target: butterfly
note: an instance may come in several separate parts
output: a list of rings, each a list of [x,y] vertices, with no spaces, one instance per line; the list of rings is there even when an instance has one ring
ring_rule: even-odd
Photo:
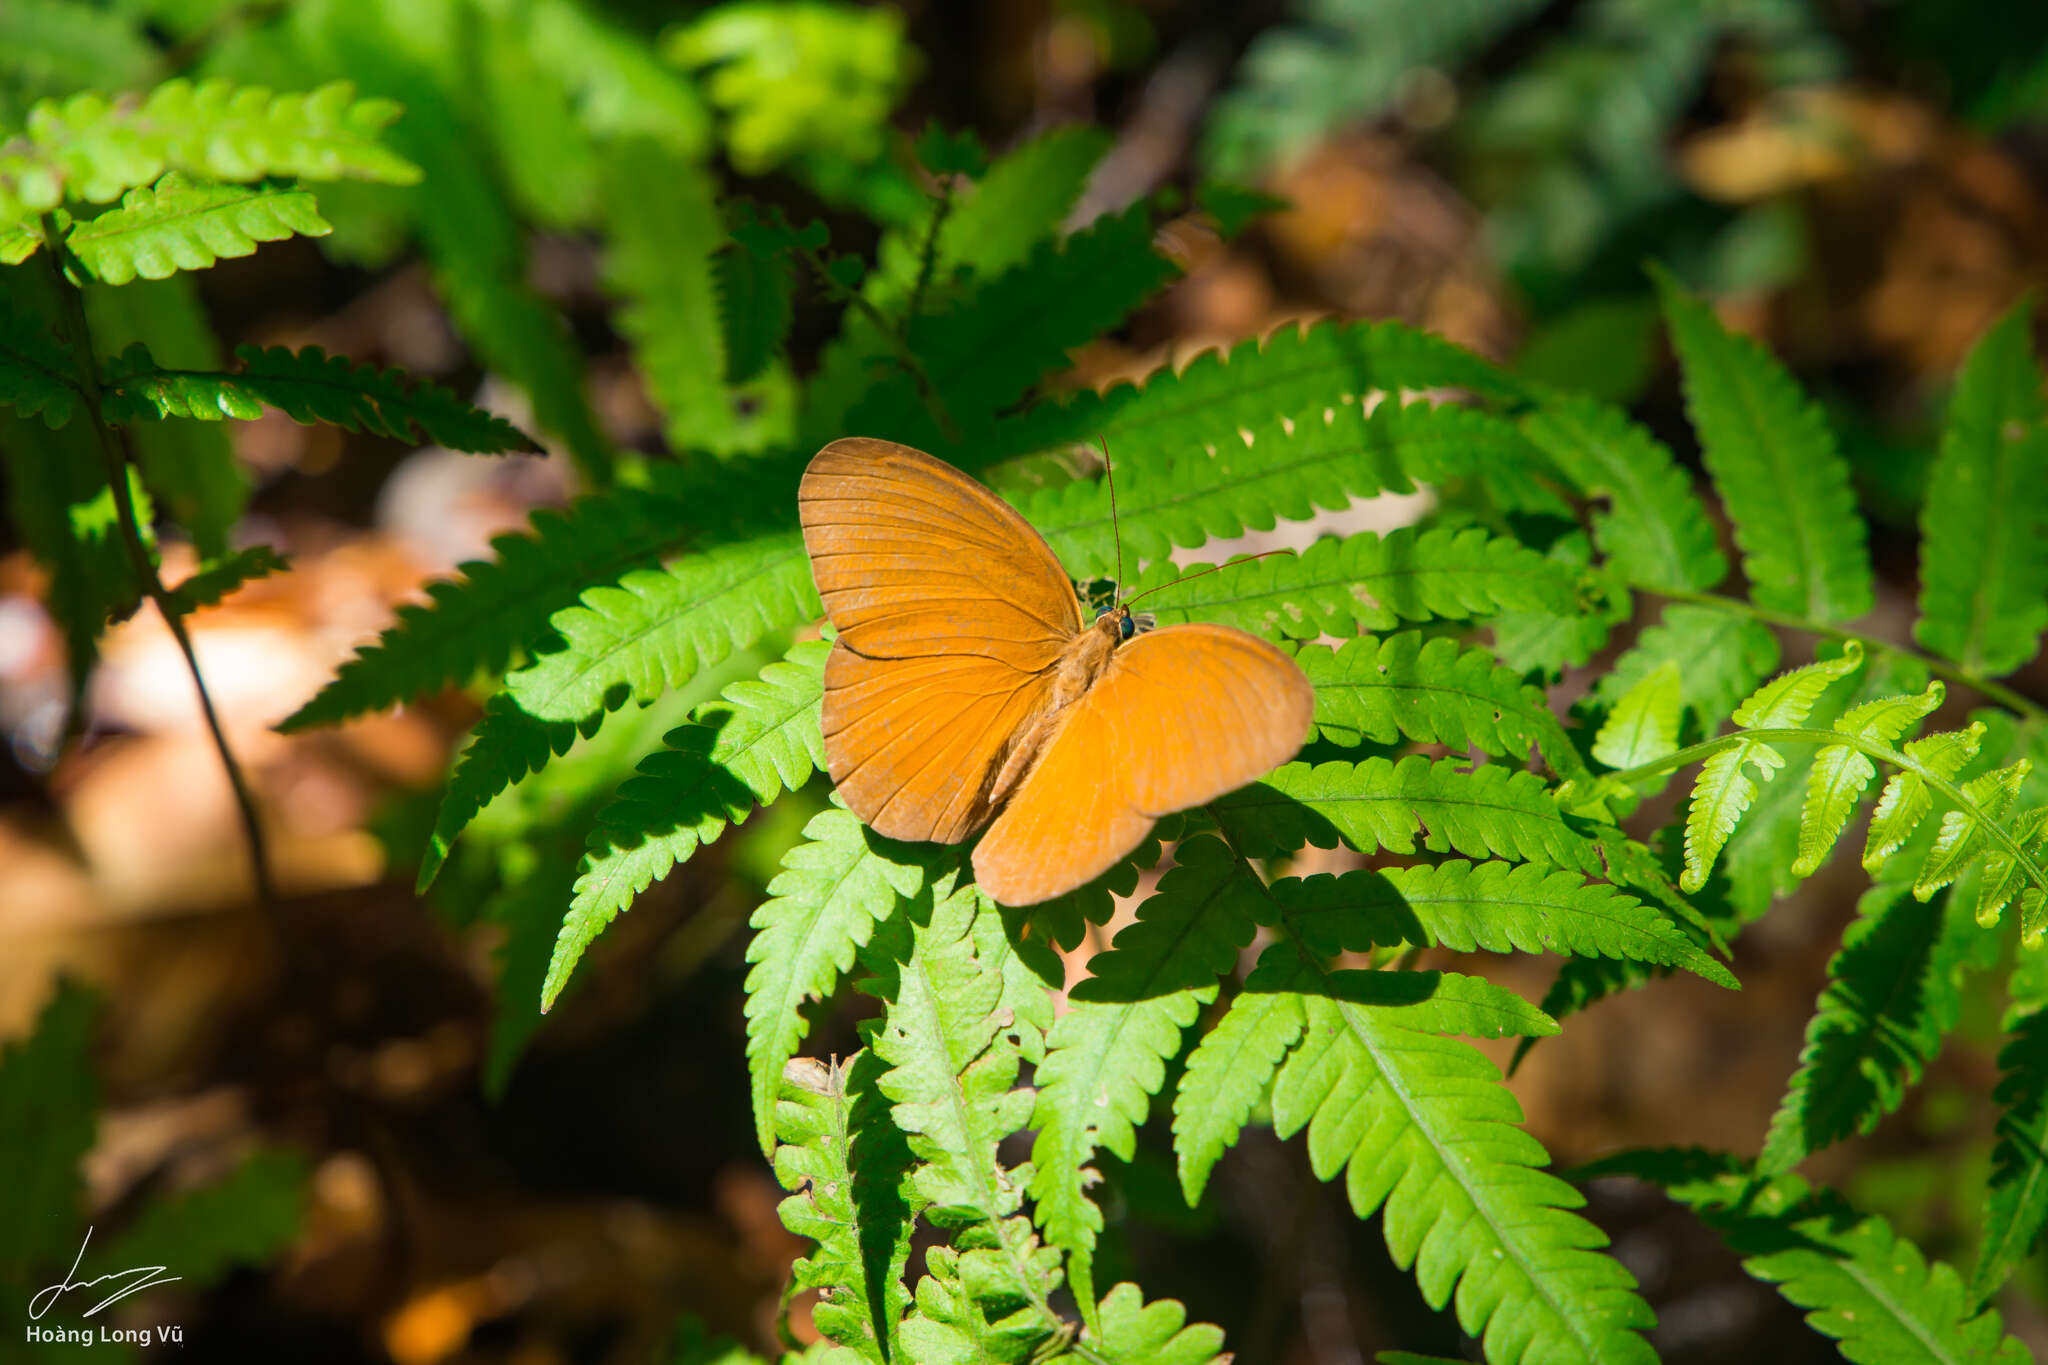
[[[1135,849],[1163,814],[1198,805],[1253,781],[1296,754],[1311,730],[1315,692],[1291,657],[1254,635],[1217,624],[1183,624],[1141,632],[1127,605],[1115,605],[1089,621],[1072,582],[1043,538],[1009,504],[964,473],[919,450],[877,439],[846,438],[823,447],[806,468],[797,497],[805,544],[828,619],[838,632],[825,665],[822,728],[828,770],[845,804],[875,832],[894,839],[959,843],[988,828],[971,856],[976,882],[1001,904],[1030,905],[1081,887]]]

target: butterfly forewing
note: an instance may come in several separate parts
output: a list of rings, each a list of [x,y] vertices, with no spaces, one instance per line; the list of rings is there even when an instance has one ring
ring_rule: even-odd
[[[973,853],[976,880],[992,897],[1008,905],[1032,904],[1079,887],[1109,869],[1142,840],[1158,816],[1203,803],[1255,780],[1296,753],[1310,732],[1314,690],[1291,659],[1271,645],[1235,628],[1198,624],[1170,627],[1139,636],[1116,651],[1097,683],[1064,715],[1042,754]]]
[[[806,545],[827,615],[840,634],[826,668],[823,722],[828,768],[847,805],[867,824],[888,837],[958,842],[988,821],[990,788],[1009,751],[1049,702],[1052,671],[1084,623],[1072,586],[1045,543],[1014,509],[973,480],[924,453],[885,441],[857,438],[833,442],[814,457],[800,485],[799,505]]]

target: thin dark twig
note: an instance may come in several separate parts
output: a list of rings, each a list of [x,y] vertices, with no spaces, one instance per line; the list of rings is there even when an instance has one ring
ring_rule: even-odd
[[[63,273],[65,244],[53,218],[46,214],[41,220],[46,268],[65,314],[64,325],[76,369],[76,383],[104,460],[122,539],[142,589],[155,604],[174,637],[194,682],[202,713],[231,786],[247,840],[254,886],[260,903],[270,908],[275,902],[266,845],[251,790],[229,744],[204,679],[190,635],[143,542],[129,481],[130,457],[121,438],[106,423],[101,407],[103,391],[81,292]]]
[[[953,203],[951,177],[942,177],[936,206],[920,255],[920,265],[906,311],[903,326],[905,334],[918,316],[935,268],[941,230],[951,211]]]
[[[924,367],[910,348],[905,334],[889,322],[873,302],[858,290],[850,288],[831,275],[824,260],[815,249],[800,245],[796,249],[830,295],[840,299],[867,317],[895,352],[895,359],[915,381],[921,399],[949,441],[960,440],[960,430],[951,417]]]

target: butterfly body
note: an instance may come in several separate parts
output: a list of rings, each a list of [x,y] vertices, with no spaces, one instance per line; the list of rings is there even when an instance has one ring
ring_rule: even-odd
[[[1013,508],[969,477],[920,451],[878,440],[851,437],[826,446],[811,462],[798,493],[805,540],[827,615],[839,633],[826,665],[823,727],[828,770],[850,810],[885,837],[957,843],[988,827],[973,859],[978,883],[1000,902],[1025,905],[1073,890],[1108,869],[1141,841],[1157,817],[1233,790],[1294,755],[1312,723],[1313,691],[1286,654],[1242,631],[1196,623],[1143,632],[1121,605],[1087,621],[1074,587],[1044,541]]]

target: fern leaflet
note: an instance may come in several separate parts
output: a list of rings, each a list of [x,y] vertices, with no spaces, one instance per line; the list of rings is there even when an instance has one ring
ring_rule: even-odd
[[[265,404],[282,409],[303,425],[323,421],[412,443],[434,442],[452,449],[483,453],[541,450],[537,442],[502,419],[475,409],[430,382],[408,385],[401,373],[328,356],[317,346],[294,352],[284,348],[239,347],[243,369],[235,374],[181,372],[160,368],[140,343],[109,363],[105,411],[110,421],[180,417],[214,420],[259,418]]]
[[[1806,1320],[1820,1333],[1837,1341],[1843,1356],[1856,1365],[1890,1365],[1911,1360],[1957,1365],[1969,1360],[2021,1365],[2031,1358],[2023,1345],[2005,1334],[1996,1310],[1977,1312],[1955,1269],[1942,1262],[1929,1263],[1915,1245],[1899,1236],[1880,1218],[1860,1214],[1832,1192],[1812,1191],[1794,1174],[1763,1181],[1732,1159],[1701,1152],[1651,1150],[1626,1153],[1579,1170],[1579,1178],[1626,1173],[1662,1186],[1669,1196],[1693,1209],[1741,1256],[1750,1275],[1777,1286],[1786,1299],[1809,1312]]]
[[[744,681],[727,688],[722,700],[697,707],[688,723],[667,735],[664,749],[648,757],[596,819],[577,877],[566,920],[602,927],[675,866],[784,791],[796,789],[824,764],[818,721],[826,643],[811,640],[792,647],[785,660],[765,668],[757,681]]]
[[[1643,630],[1629,650],[1594,685],[1593,700],[1611,707],[1659,667],[1669,663],[1679,669],[1682,701],[1708,729],[1733,710],[1780,661],[1778,637],[1765,625],[1737,613],[1686,604],[1666,605],[1657,624]]]
[[[1219,799],[1208,808],[1236,847],[1250,856],[1276,856],[1310,842],[1328,848],[1339,838],[1361,852],[1415,853],[1418,832],[1429,851],[1536,862],[1597,874],[1604,870],[1598,847],[1569,823],[1538,776],[1490,764],[1465,773],[1454,760],[1409,755],[1398,762],[1376,757],[1359,762],[1289,763],[1258,783]]]
[[[1403,739],[1526,759],[1538,751],[1556,772],[1577,773],[1584,766],[1540,690],[1526,684],[1481,648],[1464,648],[1448,638],[1427,639],[1417,631],[1385,637],[1352,639],[1336,649],[1310,645],[1296,659],[1316,690],[1316,728],[1323,739],[1354,748],[1368,741],[1389,745]]]
[[[1269,1088],[1282,1060],[1299,1038],[1307,1020],[1299,996],[1289,991],[1261,992],[1243,991],[1231,1000],[1228,1010],[1203,1035],[1190,1056],[1175,1097],[1173,1129],[1179,1179],[1189,1206],[1197,1205],[1215,1164],[1232,1144]]]
[[[1864,521],[1858,514],[1847,470],[1822,411],[1802,394],[1778,361],[1754,341],[1727,332],[1708,305],[1687,294],[1660,270],[1656,276],[1673,342],[1681,359],[1688,412],[1700,439],[1704,459],[1735,527],[1756,604],[1821,622],[1845,621],[1868,613],[1874,601]]]
[[[1858,749],[1847,744],[1821,747],[1813,759],[1805,805],[1800,821],[1798,860],[1792,865],[1795,876],[1811,875],[1832,848],[1875,772],[1875,765]],[[1836,731],[1888,746],[1941,705],[1946,690],[1937,680],[1922,695],[1882,698],[1854,707],[1833,723]]]
[[[911,848],[877,837],[842,807],[820,812],[805,828],[804,841],[792,848],[750,923],[756,932],[746,955],[752,966],[747,979],[748,1053],[758,1133],[766,1150],[772,1136],[773,1098],[781,1073],[809,1028],[799,1009],[808,1000],[826,998],[880,922],[927,884],[931,869]],[[556,990],[595,931],[572,918],[566,923],[549,982]]]
[[[288,569],[288,562],[268,546],[254,545],[204,565],[195,573],[169,590],[168,599],[177,615],[187,615],[203,607],[217,604],[247,583]]]
[[[98,1123],[100,1090],[91,1051],[99,1010],[99,996],[63,978],[38,1014],[32,1032],[0,1049],[0,1130],[10,1134],[12,1178],[0,1183],[0,1272],[20,1273],[59,1263],[78,1250],[74,1238],[85,1207],[81,1162],[92,1145]]]
[[[1547,1159],[1539,1143],[1515,1126],[1522,1117],[1492,1063],[1468,1044],[1403,1028],[1391,1012],[1313,996],[1304,999],[1306,1035],[1278,1072],[1273,1095],[1274,1126],[1283,1137],[1307,1127],[1310,1164],[1324,1180],[1343,1174],[1353,1210],[1363,1218],[1383,1205],[1386,1242],[1397,1264],[1413,1268],[1424,1299],[1439,1308],[1455,1297],[1458,1322],[1466,1332],[1484,1339],[1487,1358],[1502,1365],[1563,1359],[1644,1362],[1656,1359],[1638,1331],[1654,1320],[1621,1264],[1595,1250],[1606,1241],[1596,1228],[1568,1211],[1580,1201],[1568,1185],[1540,1169]]]
[[[1993,1098],[2003,1109],[1998,1120],[1981,1246],[1970,1284],[1970,1298],[1978,1303],[1987,1300],[2031,1251],[2048,1222],[2048,1014],[2036,1010],[2012,1027],[2012,1037],[1998,1056],[2000,1076]]]
[[[1231,1358],[1222,1352],[1223,1334],[1205,1322],[1186,1326],[1186,1310],[1179,1302],[1167,1299],[1146,1304],[1137,1286],[1120,1282],[1101,1301],[1098,1324],[1090,1324],[1081,1335],[1081,1344],[1095,1356],[1119,1365],[1222,1365]]]
[[[1592,746],[1593,757],[1610,768],[1625,769],[1647,764],[1677,750],[1683,686],[1681,670],[1668,659],[1620,696]]]
[[[63,428],[71,419],[79,396],[72,379],[72,361],[40,316],[12,296],[12,291],[0,289],[0,403],[13,408],[23,417],[40,417],[49,429]]]
[[[173,172],[151,186],[129,190],[118,207],[70,228],[65,241],[95,279],[118,286],[136,278],[163,279],[177,272],[207,268],[219,260],[253,255],[258,243],[283,240],[293,235],[324,236],[333,229],[318,213],[312,194],[290,183],[248,185],[195,183]]]
[[[2042,373],[2032,354],[2030,298],[2014,306],[1975,345],[1960,372],[1922,510],[1922,588],[1915,637],[1927,649],[1955,661],[1971,674],[1996,677],[2018,668],[2034,656],[2048,622],[2048,399],[2044,399]]]

